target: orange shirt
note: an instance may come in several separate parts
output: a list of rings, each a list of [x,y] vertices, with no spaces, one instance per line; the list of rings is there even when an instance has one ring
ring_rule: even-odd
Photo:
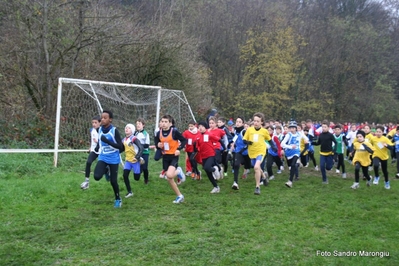
[[[173,139],[172,134],[173,136],[173,129],[171,129],[169,134],[165,137],[164,137],[162,133],[162,128],[159,133],[159,137],[161,142],[163,143],[163,147],[162,152],[164,154],[169,154],[174,155],[179,146],[179,142],[178,141]]]

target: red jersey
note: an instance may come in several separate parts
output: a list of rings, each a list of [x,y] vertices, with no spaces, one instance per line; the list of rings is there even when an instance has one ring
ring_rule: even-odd
[[[208,129],[206,133],[207,133],[216,137],[217,139],[217,140],[213,142],[214,147],[212,148],[221,150],[221,143],[218,141],[223,138],[226,133],[225,132],[223,129],[216,128],[214,129]]]
[[[185,151],[188,152],[194,152],[194,143],[201,134],[198,130],[196,131],[198,132],[194,133],[188,130],[187,130],[182,133],[183,137],[187,139],[187,143],[185,147]]]
[[[272,134],[271,136],[274,143],[276,144],[277,148],[277,153],[280,158],[282,157],[282,153],[281,155],[282,149],[281,144],[279,138],[276,136]]]
[[[212,134],[208,131],[204,132],[206,133],[200,133],[199,136],[196,141],[197,149],[201,159],[205,159],[216,155],[214,143],[219,142],[220,138],[216,134]]]

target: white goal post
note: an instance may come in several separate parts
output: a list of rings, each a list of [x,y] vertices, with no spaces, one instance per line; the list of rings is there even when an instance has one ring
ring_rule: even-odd
[[[30,152],[54,152],[54,165],[56,168],[58,161],[58,153],[63,152],[87,152],[90,142],[89,132],[93,117],[100,116],[103,110],[109,110],[113,112],[113,125],[117,127],[123,137],[125,125],[129,123],[134,124],[139,117],[145,120],[145,129],[150,135],[150,139],[153,139],[154,130],[159,127],[159,121],[161,116],[167,114],[172,116],[175,120],[176,127],[183,131],[187,126],[190,120],[195,120],[194,115],[183,91],[166,89],[159,86],[153,86],[78,79],[64,78],[60,77],[58,81],[57,103],[54,140],[54,147],[43,147],[43,149],[4,149],[0,151],[12,153],[19,152],[23,153]]]

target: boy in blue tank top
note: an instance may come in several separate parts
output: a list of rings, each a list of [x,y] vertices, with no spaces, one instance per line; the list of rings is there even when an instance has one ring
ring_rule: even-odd
[[[120,152],[124,152],[124,146],[122,142],[120,133],[112,124],[113,115],[112,111],[104,110],[101,116],[101,123],[102,125],[99,130],[99,141],[97,147],[99,151],[99,155],[97,164],[94,171],[94,178],[97,182],[102,178],[104,174],[109,175],[111,185],[114,191],[115,199],[114,207],[119,209],[122,205],[122,201],[120,197],[118,184],[117,180],[119,163],[120,163]]]

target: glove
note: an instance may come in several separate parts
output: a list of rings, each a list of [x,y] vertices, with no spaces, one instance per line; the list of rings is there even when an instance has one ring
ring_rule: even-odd
[[[103,134],[101,137],[101,141],[102,141],[108,144],[109,142],[109,141]]]
[[[247,141],[247,145],[252,145],[254,143],[251,141]]]
[[[227,160],[230,161],[232,161],[233,158],[232,153],[233,152],[229,151],[227,156]]]

